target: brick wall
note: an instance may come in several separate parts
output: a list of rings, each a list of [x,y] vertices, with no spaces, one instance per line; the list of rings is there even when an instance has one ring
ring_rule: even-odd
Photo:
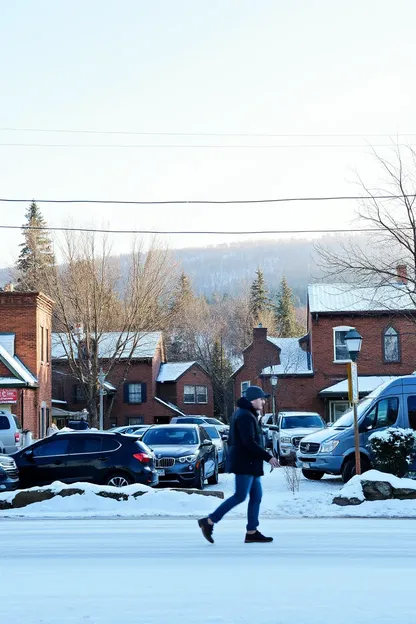
[[[0,332],[6,332],[15,333],[15,352],[22,362],[39,381],[39,389],[27,389],[19,393],[19,401],[12,409],[20,419],[24,419],[23,426],[30,429],[36,438],[39,434],[39,413],[40,407],[44,401],[46,409],[51,409],[51,342],[50,344],[52,311],[53,302],[46,296],[40,293],[0,292]],[[42,343],[41,327],[44,327],[44,349],[42,355],[41,350]]]
[[[213,392],[211,378],[199,365],[195,364],[179,378],[176,384],[176,404],[180,410],[189,415],[205,415],[213,418],[214,411]],[[184,402],[184,390],[186,385],[197,386],[207,386],[208,403],[204,404],[190,404]]]

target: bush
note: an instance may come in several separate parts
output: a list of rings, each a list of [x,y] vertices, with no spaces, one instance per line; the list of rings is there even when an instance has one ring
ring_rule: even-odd
[[[412,454],[416,440],[416,435],[414,431],[410,429],[388,428],[386,430],[374,433],[369,436],[369,444],[373,454],[373,461],[374,467],[382,472],[392,474],[398,477],[402,477],[406,475],[409,469]]]

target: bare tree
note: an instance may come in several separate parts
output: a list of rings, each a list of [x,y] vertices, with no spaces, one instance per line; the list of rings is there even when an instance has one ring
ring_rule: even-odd
[[[97,380],[101,366],[105,375],[114,374],[116,388],[124,383],[135,351],[143,341],[150,340],[147,332],[162,331],[168,324],[172,287],[172,262],[169,252],[154,241],[146,251],[141,243],[137,243],[131,252],[128,279],[122,277],[120,263],[111,254],[111,247],[105,237],[98,238],[93,234],[80,234],[68,233],[61,248],[62,266],[56,269],[49,285],[49,290],[55,302],[55,313],[54,324],[63,359],[68,365],[72,375],[78,382],[84,395],[93,424],[97,426],[99,389]]]
[[[375,158],[384,176],[383,185],[378,188],[372,188],[359,179],[365,193],[359,207],[358,218],[364,229],[371,230],[363,235],[360,242],[347,241],[339,246],[337,251],[321,245],[316,247],[320,258],[320,265],[326,276],[338,282],[347,281],[363,286],[390,287],[389,301],[383,300],[393,309],[402,309],[407,300],[413,307],[416,302],[416,152],[409,147],[402,150],[396,145],[391,161],[382,158],[373,150]]]

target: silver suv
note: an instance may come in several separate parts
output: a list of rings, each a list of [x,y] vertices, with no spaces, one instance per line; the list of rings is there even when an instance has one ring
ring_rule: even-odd
[[[269,426],[273,433],[273,438],[272,442],[273,454],[277,457],[282,465],[292,464],[296,462],[296,453],[302,438],[325,428],[326,424],[322,417],[316,412],[292,412],[279,412],[277,426]]]
[[[22,440],[20,424],[15,415],[9,412],[0,409],[0,453],[11,454],[15,452],[21,448],[21,442]]]

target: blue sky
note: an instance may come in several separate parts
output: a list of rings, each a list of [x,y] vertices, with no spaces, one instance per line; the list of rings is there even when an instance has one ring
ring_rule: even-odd
[[[0,127],[139,132],[261,133],[291,134],[391,134],[416,132],[414,117],[415,3],[411,0],[384,1],[278,0],[129,0],[109,1],[17,0],[0,7],[0,48],[1,52]],[[226,137],[171,137],[6,132],[0,130],[0,143],[71,144],[66,148],[0,146],[0,197],[151,200],[252,198],[356,193],[354,170],[375,186],[379,177],[368,148],[280,148],[260,149],[234,148],[81,148],[76,145],[194,144],[199,145],[289,145],[367,144],[365,139],[345,137],[234,138]],[[339,204],[312,204],[214,207],[174,206],[147,208],[92,206],[43,206],[43,212],[50,226],[63,224],[107,226],[115,228],[222,229],[286,229],[348,226],[354,216],[355,202]],[[0,266],[13,262],[21,235],[0,230]],[[26,206],[0,204],[0,224],[22,224]],[[168,242],[179,246],[223,242],[232,237],[174,237]],[[114,251],[124,251],[130,245],[127,237],[114,237]],[[367,138],[373,144],[389,142],[387,138]]]

